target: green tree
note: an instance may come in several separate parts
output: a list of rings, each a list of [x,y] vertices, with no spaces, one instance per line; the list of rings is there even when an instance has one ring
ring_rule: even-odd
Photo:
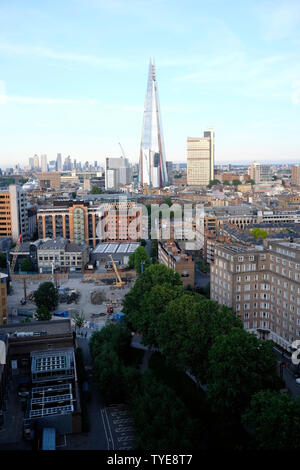
[[[134,255],[134,268],[136,272],[141,273],[141,270],[145,271],[147,267],[149,267],[151,263],[148,254],[146,247],[140,246],[135,250]],[[143,261],[143,269],[141,264]]]
[[[193,440],[193,433],[194,423],[189,416],[188,410],[182,402],[171,389],[155,378],[154,374],[150,371],[146,371],[143,375],[139,386],[139,390],[134,393],[130,401],[132,411],[136,429],[137,439],[136,448],[144,450],[162,450],[178,451],[178,449],[187,450],[194,449],[196,444]]]
[[[237,179],[235,179],[232,181],[232,185],[236,186],[241,185],[241,181]]]
[[[265,239],[268,234],[267,230],[262,229],[258,227],[255,227],[249,232],[252,233],[255,239],[262,238],[260,239]]]
[[[134,252],[130,254],[129,257],[128,266],[132,269],[134,269],[134,266],[135,262],[134,264],[135,257]]]
[[[251,179],[250,179],[246,181],[247,184],[251,184],[252,186],[255,185],[255,180]]]
[[[171,364],[183,370],[188,370],[199,381],[206,382],[208,369],[208,359],[209,351],[218,336],[227,334],[231,330],[233,326],[242,328],[242,324],[230,307],[220,306],[217,302],[209,300],[200,295],[190,295],[186,293],[185,294],[169,303],[159,318],[157,327],[158,335],[158,346]]]
[[[292,399],[288,395],[268,390],[259,392],[253,395],[251,399],[250,407],[243,416],[242,420],[244,424],[251,428],[254,434],[254,448],[258,450],[300,450],[300,398]]]
[[[52,316],[48,309],[45,305],[41,305],[37,308],[36,315],[36,319],[39,321],[47,321],[51,320]]]
[[[106,326],[99,331],[94,332],[91,337],[89,344],[91,355],[94,360],[97,355],[101,350],[102,346],[107,343],[111,344],[112,348],[116,351],[117,354],[121,356],[126,357],[127,352],[130,345],[131,339],[131,335],[130,330],[122,325],[118,324],[111,324]]]
[[[116,352],[110,343],[104,343],[94,360],[94,372],[97,386],[106,403],[115,403],[120,401],[123,399],[124,391],[123,387],[122,364]]]
[[[140,239],[137,241],[139,241],[141,246],[146,247],[147,245],[147,243],[145,239]]]
[[[6,258],[6,254],[5,252],[1,252],[0,255],[0,268],[1,268],[5,269],[7,264]]]
[[[208,363],[208,398],[214,411],[223,415],[239,417],[242,412],[249,406],[251,396],[255,393],[261,390],[278,388],[280,380],[277,376],[276,371],[277,362],[273,352],[273,346],[271,342],[259,340],[256,336],[248,332],[241,328],[232,328],[229,334],[223,335],[217,337],[209,352]]]
[[[163,202],[163,203],[168,205],[170,208],[172,205],[172,201],[170,197],[166,197]]]
[[[58,294],[57,290],[52,282],[48,281],[40,284],[38,289],[34,292],[34,300],[37,306],[39,307],[42,305],[46,306],[50,312],[56,308],[58,304]]]
[[[21,272],[22,271],[27,272],[32,272],[34,268],[32,262],[27,258],[23,258],[20,263]]]
[[[167,306],[170,301],[179,297],[183,294],[183,286],[171,286],[163,284],[161,285],[155,285],[151,288],[150,292],[146,292],[141,300],[143,307],[142,311],[140,312],[133,311],[129,317],[131,321],[135,324],[136,328],[143,336],[143,344],[158,347],[157,341],[158,331],[157,329],[159,318],[164,312]]]
[[[178,273],[162,264],[155,264],[146,269],[140,277],[136,281],[134,285],[126,295],[123,301],[123,310],[126,314],[127,320],[134,331],[138,331],[138,325],[136,322],[136,318],[143,312],[144,306],[144,295],[147,295],[151,290],[154,285],[163,285],[171,287],[182,286],[182,282]]]
[[[215,180],[211,180],[208,186],[210,188],[215,185],[220,184],[222,183],[217,179],[213,179]]]
[[[77,312],[74,314],[75,328],[79,328],[79,330],[84,326],[85,318],[83,313],[81,312]]]
[[[93,186],[93,187],[90,192],[92,194],[101,194],[103,192],[101,188],[97,186]]]

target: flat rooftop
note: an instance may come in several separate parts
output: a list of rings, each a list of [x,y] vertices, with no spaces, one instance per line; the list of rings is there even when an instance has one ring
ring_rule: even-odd
[[[138,242],[134,243],[123,243],[114,242],[110,243],[99,243],[96,247],[92,252],[92,254],[130,254],[134,252],[139,246],[140,245]]]
[[[72,334],[71,323],[71,319],[62,319],[60,320],[43,321],[31,322],[29,324],[21,323],[10,323],[6,325],[0,325],[0,334],[4,334],[7,333],[12,334],[16,332],[29,332],[38,333],[42,331],[47,331],[47,335],[66,334]]]

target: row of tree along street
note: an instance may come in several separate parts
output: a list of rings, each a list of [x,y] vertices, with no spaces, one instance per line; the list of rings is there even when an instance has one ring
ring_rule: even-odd
[[[192,375],[198,384],[207,384],[206,401],[221,427],[227,425],[236,429],[242,425],[251,433],[245,446],[266,449],[289,449],[300,448],[300,402],[280,393],[283,384],[276,371],[277,361],[273,351],[273,342],[263,341],[244,330],[241,321],[231,309],[192,292],[184,291],[179,275],[163,265],[152,265],[144,271],[125,298],[124,305],[128,326],[134,331],[142,334],[144,345],[159,348],[169,365]]]

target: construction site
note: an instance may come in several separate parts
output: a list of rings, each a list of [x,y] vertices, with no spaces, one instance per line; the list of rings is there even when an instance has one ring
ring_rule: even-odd
[[[24,276],[12,275],[8,306],[8,322],[22,321],[26,318],[31,321],[34,320],[34,316],[36,309],[33,296],[34,292],[42,282],[48,281],[52,281],[58,289],[59,297],[59,303],[56,309],[53,313],[53,320],[62,317],[68,317],[73,318],[77,313],[84,317],[86,327],[98,328],[102,326],[111,319],[110,315],[122,312],[122,300],[135,282],[135,273],[120,273],[111,256],[110,264],[103,262],[103,267],[106,272],[101,274],[88,275],[86,274],[64,276],[60,277],[55,275],[43,276],[38,275]]]

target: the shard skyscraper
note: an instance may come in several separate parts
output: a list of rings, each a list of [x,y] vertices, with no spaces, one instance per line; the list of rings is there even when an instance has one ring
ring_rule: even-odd
[[[144,111],[142,135],[140,151],[139,170],[139,182],[142,186],[146,184],[152,188],[167,186],[168,180],[163,135],[156,77],[155,72],[155,67],[150,59],[148,80]]]

